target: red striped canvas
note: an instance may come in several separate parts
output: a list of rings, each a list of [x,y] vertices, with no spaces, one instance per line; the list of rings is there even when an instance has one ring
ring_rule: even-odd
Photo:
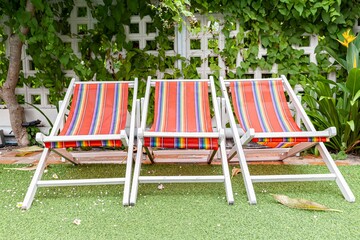
[[[257,132],[299,132],[301,130],[294,120],[291,113],[284,93],[284,88],[281,80],[263,80],[259,81],[243,81],[231,82],[230,86],[235,115],[240,125],[245,131],[252,127]],[[301,142],[320,142],[329,141],[329,139],[325,137],[301,138],[254,138],[253,141],[271,147],[289,147]]]
[[[161,132],[212,132],[211,116],[210,116],[208,87],[207,82],[175,82],[166,81],[162,82],[156,82],[155,91],[155,99],[154,122],[150,130],[150,131]],[[158,137],[146,137],[144,140],[144,145],[150,147],[200,149],[218,149],[218,138],[182,138],[166,137],[162,138]]]
[[[69,114],[64,127],[59,135],[62,136],[90,135],[109,134],[119,134],[121,130],[125,129],[127,113],[128,95],[128,84],[114,83],[102,83],[98,84],[75,84],[74,93]],[[120,147],[122,144],[120,139],[116,140],[110,140],[96,141],[92,140],[88,141],[75,141],[45,142],[45,146],[51,148],[59,148],[72,147],[89,146],[96,147],[103,146]]]

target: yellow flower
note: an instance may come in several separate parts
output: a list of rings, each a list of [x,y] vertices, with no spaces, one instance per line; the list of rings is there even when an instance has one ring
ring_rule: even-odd
[[[350,43],[356,39],[356,37],[355,36],[350,34],[350,29],[349,29],[341,35],[344,37],[344,41],[341,41],[337,39],[337,41],[338,41],[344,46],[348,48],[349,43]]]

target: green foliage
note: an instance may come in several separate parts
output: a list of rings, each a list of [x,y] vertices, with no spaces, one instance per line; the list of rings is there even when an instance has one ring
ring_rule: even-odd
[[[264,70],[270,70],[274,64],[278,64],[278,70],[279,74],[290,75],[308,73],[314,74],[314,71],[327,71],[328,64],[322,65],[323,61],[318,62],[318,67],[314,66],[302,50],[297,50],[292,46],[308,46],[310,42],[304,44],[304,40],[309,39],[308,35],[314,34],[318,34],[324,42],[332,42],[331,49],[337,49],[340,45],[335,41],[340,31],[345,26],[352,27],[358,11],[360,8],[360,4],[353,4],[353,1],[301,1],[287,0],[266,2],[261,0],[255,1],[242,0],[233,2],[223,0],[213,1],[205,4],[203,1],[197,0],[193,6],[205,9],[204,11],[209,13],[221,11],[225,17],[225,21],[223,31],[227,37],[225,47],[221,53],[223,59],[231,69],[234,69],[234,57],[239,50],[244,61],[236,70],[239,77],[245,74],[250,68],[255,69],[259,67]],[[239,22],[239,32],[235,38],[229,37],[235,22]],[[258,55],[259,43],[265,48],[267,48],[267,55],[265,60]],[[349,5],[354,10],[349,13]],[[317,55],[322,55],[319,49]],[[328,59],[320,59],[326,61]]]
[[[337,135],[331,139],[328,145],[333,150],[347,153],[356,152],[360,149],[359,142],[360,144],[360,107],[358,99],[360,95],[360,69],[354,69],[350,71],[348,79],[346,83],[338,83],[328,80],[321,76],[319,76],[315,79],[306,79],[302,84],[304,88],[304,93],[303,100],[307,106],[307,113],[311,118],[316,128],[323,129],[328,127],[335,126],[337,130]]]
[[[351,152],[358,152],[360,140],[360,125],[359,121],[360,117],[359,111],[360,111],[359,101],[360,93],[360,74],[359,61],[360,39],[350,34],[348,30],[341,35],[345,38],[341,41],[337,40],[343,45],[348,48],[345,59],[341,58],[336,52],[329,47],[324,48],[348,73],[347,80],[339,79],[338,83],[331,82],[327,81],[317,82],[305,91],[304,101],[309,105],[309,113],[318,127],[331,126],[332,123],[337,129],[338,135],[332,139],[330,144],[331,148],[339,152],[340,158],[346,153]]]
[[[27,133],[28,133],[29,144],[30,146],[35,145],[39,145],[40,147],[40,145],[36,140],[36,134],[41,131],[40,130],[38,127],[34,126],[30,126],[26,128]]]
[[[190,0],[161,0],[157,5],[151,4],[150,5],[152,9],[155,9],[157,14],[162,22],[163,26],[167,28],[171,27],[174,23],[178,23],[180,27],[180,31],[181,29],[183,24],[186,24],[184,18],[188,19],[191,25],[196,23],[196,19],[194,17],[194,13],[190,11],[190,7],[191,5]]]

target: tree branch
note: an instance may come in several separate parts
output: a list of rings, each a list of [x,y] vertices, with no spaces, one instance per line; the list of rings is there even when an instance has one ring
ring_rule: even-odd
[[[32,0],[27,0],[25,10],[31,14],[31,16],[34,16],[35,10],[34,6],[31,1]],[[23,27],[23,25],[20,29],[20,31],[23,35],[27,35],[29,31],[29,28],[27,27]]]

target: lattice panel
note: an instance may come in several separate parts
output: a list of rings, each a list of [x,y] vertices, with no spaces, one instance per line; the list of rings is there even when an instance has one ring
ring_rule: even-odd
[[[130,25],[125,27],[125,32],[127,37],[127,41],[132,42],[134,48],[145,50],[149,54],[158,55],[158,47],[156,43],[155,38],[159,35],[155,27],[152,22],[152,19],[148,16],[141,18],[138,16],[132,16],[130,20]],[[175,56],[178,50],[177,45],[178,47],[178,41],[175,34],[177,31],[174,30],[174,36],[168,36],[170,41],[173,42],[172,49],[165,51],[165,56]],[[157,71],[157,77],[162,78],[164,73]],[[126,52],[124,49],[121,53],[126,57]],[[169,69],[164,72],[170,72]]]

